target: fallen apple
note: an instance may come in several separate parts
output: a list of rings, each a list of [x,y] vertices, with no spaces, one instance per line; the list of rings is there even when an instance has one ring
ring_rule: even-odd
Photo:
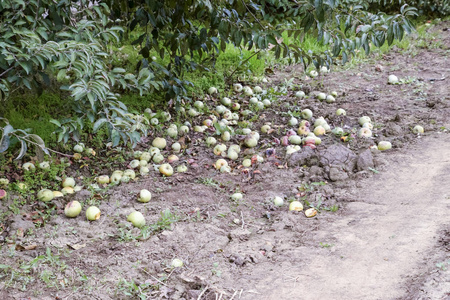
[[[65,215],[70,218],[74,218],[78,216],[81,212],[82,208],[81,204],[77,201],[76,200],[74,201],[70,201],[70,202],[66,204],[64,211]]]
[[[258,141],[255,137],[251,135],[247,135],[244,141],[244,143],[247,147],[252,148],[256,146],[258,142]]]
[[[359,118],[359,123],[362,127],[365,123],[370,122],[371,122],[371,121],[370,117],[366,116],[363,116]]]
[[[300,136],[296,135],[290,135],[288,139],[290,143],[296,145],[300,145],[302,141],[302,138]]]
[[[326,97],[327,97],[325,93],[321,92],[317,94],[317,96],[318,100],[322,101],[326,99]]]
[[[245,159],[242,161],[242,165],[245,167],[250,167],[252,164],[251,159],[247,159],[249,158]]]
[[[52,191],[53,193],[53,198],[57,198],[64,197],[64,194],[62,192],[58,191]]]
[[[224,166],[228,166],[228,162],[224,159],[219,159],[215,162],[214,167],[219,170]]]
[[[358,132],[358,137],[363,138],[361,137],[368,138],[372,136],[372,131],[368,128],[365,127],[361,128]]]
[[[236,193],[235,193],[231,195],[231,199],[235,201],[239,201],[243,199],[243,194],[238,192]]]
[[[257,97],[251,97],[249,101],[250,104],[257,104],[259,100]]]
[[[132,169],[139,167],[140,165],[140,160],[135,160],[137,159],[133,160],[129,163],[130,168],[134,168]],[[143,161],[145,161],[144,159]]]
[[[123,175],[120,180],[121,183],[127,183],[129,182],[131,178],[129,176],[125,175]]]
[[[283,198],[282,198],[278,196],[274,197],[273,201],[274,205],[279,207],[284,205],[284,201]]]
[[[75,192],[73,187],[67,186],[68,187],[64,187],[61,191],[62,194],[65,195],[70,194],[74,194]]]
[[[388,79],[388,83],[391,84],[398,84],[399,82],[399,80],[397,76],[392,74],[390,75],[389,75]]]
[[[312,70],[309,72],[309,76],[313,78],[317,77],[318,76],[318,72],[316,70]]]
[[[35,170],[35,165],[31,162],[27,162],[23,164],[22,167],[25,171],[30,171]]]
[[[266,125],[268,124],[264,125],[261,127],[261,132],[265,134],[267,134],[270,129],[271,129],[270,125]]]
[[[180,158],[176,155],[172,154],[173,155],[169,155],[167,159],[168,163],[172,163],[178,161],[179,159]]]
[[[140,192],[139,196],[137,200],[140,202],[145,203],[149,202],[151,199],[151,192],[149,190],[145,189],[141,189]]]
[[[301,99],[302,98],[306,97],[305,96],[305,93],[302,91],[297,91],[295,94],[296,97]]]
[[[183,266],[183,261],[180,259],[176,258],[172,260],[171,266],[175,268],[179,268]]]
[[[332,133],[338,136],[342,136],[345,132],[344,131],[341,127],[335,127],[332,131]]]
[[[217,142],[217,140],[213,137],[207,137],[205,141],[205,144],[206,142],[207,146],[211,146],[216,144]]]
[[[127,218],[127,221],[131,222],[135,227],[140,228],[144,226],[145,226],[146,222],[144,217],[141,212],[137,211],[133,211],[135,212],[130,213]]]
[[[173,151],[177,153],[180,152],[181,148],[181,144],[178,142],[174,142],[176,143],[173,143],[171,147]]]
[[[270,107],[271,105],[271,101],[268,99],[264,99],[262,102],[265,108],[266,107]]]
[[[249,86],[245,86],[243,89],[245,95],[247,96],[251,96],[253,95],[253,91]]]
[[[241,92],[243,90],[243,86],[241,84],[237,83],[235,84],[233,84],[233,88],[235,92]]]
[[[363,128],[367,128],[371,130],[373,129],[373,124],[369,122],[367,122],[362,125]]]
[[[335,91],[333,91],[332,90],[331,95],[336,98],[338,95],[339,94]]]
[[[123,176],[127,176],[131,179],[135,179],[136,175],[134,170],[130,169],[128,169],[124,171]]]
[[[40,163],[39,162],[39,167],[40,169],[44,169],[45,170],[50,169],[50,163],[48,161],[44,161]]]
[[[310,208],[306,210],[305,211],[304,213],[307,218],[313,217],[317,215],[317,210],[314,208]]]
[[[198,110],[202,110],[204,107],[204,103],[201,101],[198,100],[194,102],[194,107],[198,109]]]
[[[81,144],[76,144],[74,147],[73,151],[79,153],[83,152],[84,148],[85,147]]]
[[[312,118],[313,114],[311,110],[309,109],[305,109],[301,111],[301,117],[304,119],[308,120]]]
[[[292,201],[289,205],[289,210],[292,211],[301,211],[303,210],[303,206],[301,202],[297,201]]]
[[[392,148],[392,144],[388,141],[380,141],[378,144],[378,150],[382,151],[391,149]]]
[[[298,123],[298,119],[294,117],[291,117],[288,122],[289,125],[292,126],[296,126]]]
[[[142,152],[141,156],[139,158],[140,160],[144,160],[148,162],[152,158],[152,154],[149,152]]]
[[[314,128],[314,133],[316,136],[320,136],[325,134],[326,132],[325,128],[322,126],[320,125]]]
[[[334,96],[330,95],[327,95],[326,98],[326,102],[329,103],[334,103],[336,101]]]
[[[183,126],[180,126],[179,130],[180,134],[182,134],[183,135],[188,133],[189,131],[189,126],[185,125],[181,125]]]
[[[346,115],[346,111],[344,109],[340,108],[336,110],[336,115],[339,116],[344,116]]]
[[[424,132],[424,128],[420,125],[416,125],[413,129],[413,133],[418,134],[423,134]]]
[[[91,206],[87,208],[86,212],[86,216],[87,220],[92,221],[98,220],[100,217],[101,213],[99,208],[95,206]]]
[[[173,175],[173,169],[171,165],[167,163],[160,165],[159,170],[159,172],[165,176],[169,177]]]
[[[5,190],[1,189],[0,190],[0,199],[2,199],[6,197],[7,196],[7,192]]]
[[[159,124],[159,120],[156,118],[151,118],[150,123],[151,125],[155,126]]]
[[[211,87],[208,89],[208,93],[211,95],[216,94],[218,92],[217,88],[213,87]]]
[[[51,190],[47,189],[43,189],[38,192],[37,197],[40,201],[46,202],[51,201],[54,197],[53,192]]]
[[[238,158],[238,154],[237,152],[230,148],[228,150],[227,157],[232,160],[237,160]]]
[[[150,171],[150,170],[147,166],[144,166],[140,167],[139,171],[140,175],[145,176],[143,175],[147,175]]]
[[[160,137],[158,137],[154,139],[152,143],[152,146],[157,147],[157,148],[162,150],[163,149],[166,147],[167,143],[165,139]]]
[[[262,93],[263,91],[261,87],[259,86],[255,86],[254,88],[254,92],[258,94]]]
[[[186,172],[188,169],[186,165],[182,164],[182,165],[177,166],[177,172],[182,173]]]
[[[178,131],[177,128],[172,127],[168,127],[170,128],[167,128],[166,132],[168,136],[175,139],[178,135]]]

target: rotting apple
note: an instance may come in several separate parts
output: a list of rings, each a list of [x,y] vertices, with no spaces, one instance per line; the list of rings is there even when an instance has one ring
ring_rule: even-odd
[[[81,213],[82,207],[80,203],[78,201],[74,200],[67,203],[64,210],[65,215],[70,218],[74,218],[76,217]]]
[[[363,138],[363,137],[366,138],[372,137],[372,132],[369,128],[365,127],[364,127],[360,129],[359,129],[358,133],[358,137]]]
[[[0,200],[6,197],[7,196],[7,192],[5,190],[1,189],[0,190]]]
[[[146,203],[150,201],[151,199],[151,192],[149,190],[145,189],[141,189],[140,192],[138,200],[139,202]]]
[[[87,210],[86,208],[86,219],[88,219],[90,221],[94,221],[100,219],[100,213],[101,215],[100,209],[96,206],[89,206]]]
[[[418,134],[423,134],[424,132],[424,128],[420,125],[416,125],[413,129],[413,133]]]
[[[303,206],[301,202],[299,201],[292,201],[289,205],[289,210],[292,211],[301,211],[303,210]]]

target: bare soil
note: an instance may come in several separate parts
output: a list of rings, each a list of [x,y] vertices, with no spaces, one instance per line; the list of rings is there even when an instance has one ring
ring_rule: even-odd
[[[393,299],[450,299],[449,213],[450,193],[450,125],[450,22],[430,27],[430,38],[406,52],[397,48],[379,60],[370,61],[354,68],[327,74],[322,81],[305,81],[297,67],[286,68],[272,76],[270,85],[276,85],[293,77],[311,97],[298,101],[291,92],[259,118],[254,129],[269,120],[277,130],[262,137],[256,150],[247,150],[243,155],[261,154],[266,160],[247,169],[231,161],[232,173],[221,174],[211,166],[217,158],[200,141],[204,136],[197,133],[183,140],[190,148],[180,158],[189,164],[189,171],[162,178],[157,172],[92,196],[87,190],[55,202],[55,214],[46,225],[38,228],[26,216],[37,207],[28,206],[5,222],[1,230],[0,299]],[[358,117],[368,115],[375,123],[374,136],[368,139],[351,136],[346,143],[329,133],[315,150],[305,147],[298,153],[286,157],[284,147],[273,142],[282,137],[289,116],[285,113],[296,108],[309,108],[329,121],[330,125],[346,129],[359,128]],[[87,222],[84,217],[69,219],[63,215],[64,204],[73,199],[96,201],[103,214],[97,222]],[[128,224],[125,217],[134,210],[142,211],[151,229],[146,234]],[[314,206],[320,213],[308,219],[303,212],[289,212],[288,201],[298,199],[306,206]],[[316,91],[340,91],[336,103],[329,104],[313,99]],[[152,192],[152,201],[145,204],[136,201],[136,195],[144,187]],[[367,149],[381,140],[391,141],[393,149],[381,152]],[[406,82],[399,85],[387,85],[388,74],[395,74]],[[284,197],[285,205],[278,208],[271,203],[274,196]],[[416,123],[425,127],[425,135],[411,133]],[[184,261],[183,268],[173,268],[170,264],[175,257]],[[334,113],[339,106],[347,111],[347,117],[338,117]],[[231,200],[230,195],[238,191],[244,194],[243,200]],[[0,210],[6,210],[10,202],[2,201]],[[267,153],[267,148],[274,148],[275,154]],[[165,221],[160,216],[166,210]]]

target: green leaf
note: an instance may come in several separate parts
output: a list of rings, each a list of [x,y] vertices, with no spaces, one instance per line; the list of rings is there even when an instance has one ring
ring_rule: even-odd
[[[27,144],[24,140],[20,139],[21,145],[21,149],[18,156],[14,159],[17,160],[21,159],[26,153],[27,151]]]
[[[98,119],[94,124],[93,127],[93,131],[96,132],[100,129],[102,125],[106,123],[108,120],[105,118],[100,118],[102,119]]]
[[[0,141],[0,153],[4,152],[9,148],[10,144],[10,139],[8,135],[3,135],[1,140]]]
[[[49,122],[59,127],[61,127],[61,123],[57,120],[56,119],[53,119],[49,120]]]

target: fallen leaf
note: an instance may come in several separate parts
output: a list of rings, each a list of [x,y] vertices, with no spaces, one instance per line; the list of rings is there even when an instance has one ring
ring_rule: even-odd
[[[21,251],[29,250],[33,250],[37,248],[37,245],[35,244],[33,244],[25,246],[17,244],[15,247],[16,250]]]
[[[74,250],[78,250],[82,248],[86,247],[86,244],[67,244],[68,247]]]

